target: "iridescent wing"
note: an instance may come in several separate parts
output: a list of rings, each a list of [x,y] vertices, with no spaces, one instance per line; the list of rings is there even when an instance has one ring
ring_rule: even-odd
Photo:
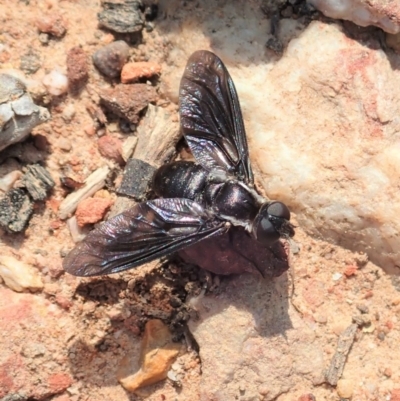
[[[248,184],[252,185],[254,180],[249,158],[247,140],[239,102],[234,84],[226,68],[220,59],[214,54],[208,51],[197,51],[189,59],[180,84],[180,120],[183,133],[197,162],[209,171],[215,170],[232,175]]]
[[[107,221],[89,233],[84,240],[75,247],[64,259],[63,266],[68,273],[78,276],[93,276],[114,273],[133,268],[176,251],[210,237],[226,231],[226,224],[213,216],[197,203],[187,199],[173,198],[175,199],[159,199],[141,203]]]

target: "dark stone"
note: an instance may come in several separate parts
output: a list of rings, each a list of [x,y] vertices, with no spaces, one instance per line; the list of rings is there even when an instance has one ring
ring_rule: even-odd
[[[129,47],[127,43],[123,41],[115,41],[99,49],[94,53],[92,58],[94,64],[99,71],[107,77],[114,78],[119,76],[123,66],[127,62],[129,55]]]
[[[156,168],[145,162],[141,160],[137,159],[129,159],[126,165],[122,182],[117,192],[119,195],[123,195],[132,197],[140,201],[145,199],[145,195],[151,181],[156,170]]]
[[[12,189],[6,193],[4,197],[0,201],[0,226],[14,233],[20,232],[24,230],[31,216],[33,210],[31,201],[29,197],[23,189]]]
[[[103,10],[97,15],[100,26],[119,33],[132,33],[141,31],[143,29],[144,19],[141,12],[142,2],[137,0],[116,0],[112,1],[102,1]]]
[[[28,52],[21,56],[20,67],[20,69],[26,73],[27,74],[32,74],[36,72],[41,66],[41,62],[39,54],[33,51],[34,50],[29,50]]]
[[[277,277],[287,271],[289,267],[287,252],[283,244],[280,241],[269,247],[264,246],[252,238],[243,228],[237,227],[233,227],[225,234],[207,239],[180,251],[179,254],[184,261],[198,266],[214,273],[223,275],[238,274],[258,271],[265,277]]]
[[[44,200],[47,196],[48,192],[54,187],[55,183],[50,175],[47,170],[38,164],[27,166],[25,174],[22,181],[32,198],[36,201],[40,201]]]

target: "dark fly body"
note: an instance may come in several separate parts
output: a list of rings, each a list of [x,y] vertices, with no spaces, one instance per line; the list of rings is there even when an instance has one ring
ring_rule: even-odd
[[[197,162],[179,161],[162,166],[154,175],[153,190],[159,198],[141,203],[104,223],[94,230],[68,254],[64,261],[64,267],[67,272],[79,276],[93,276],[119,272],[170,254],[206,239],[223,234],[233,226],[242,226],[253,240],[268,248],[280,239],[294,236],[294,229],[290,222],[290,211],[282,202],[265,199],[256,192],[249,157],[246,135],[239,102],[233,81],[221,60],[214,54],[208,51],[197,51],[189,59],[180,86],[180,121],[183,134]]]

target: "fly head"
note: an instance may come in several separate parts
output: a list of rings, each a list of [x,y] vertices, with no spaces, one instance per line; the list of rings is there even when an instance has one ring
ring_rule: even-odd
[[[293,237],[295,233],[293,225],[290,222],[290,212],[288,208],[284,203],[277,201],[272,201],[262,205],[253,223],[253,234],[258,241],[266,245],[271,245],[282,237],[285,238]]]

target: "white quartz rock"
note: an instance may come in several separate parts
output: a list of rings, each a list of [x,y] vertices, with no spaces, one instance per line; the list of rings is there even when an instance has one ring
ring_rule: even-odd
[[[399,56],[392,56],[397,60],[390,60],[382,51],[369,49],[358,42],[349,39],[338,26],[313,22],[302,35],[290,43],[284,58],[278,63],[259,86],[264,89],[255,96],[244,96],[247,110],[252,110],[252,116],[259,116],[249,121],[248,127],[253,139],[253,156],[264,175],[263,186],[270,197],[286,200],[298,216],[298,220],[310,233],[324,237],[353,250],[366,252],[373,261],[389,271],[395,271],[400,264],[400,192],[396,189],[400,184],[400,75],[390,64],[400,62]]]
[[[17,292],[21,292],[25,290],[31,290],[35,291],[39,290],[43,288],[43,284],[41,279],[37,271],[31,266],[11,256],[5,255],[0,255],[0,276],[4,281],[6,285],[11,289]]]
[[[28,136],[34,127],[48,120],[50,115],[47,109],[34,104],[32,99],[26,89],[25,85],[20,79],[8,74],[0,74],[0,151],[10,145],[23,140]]]
[[[255,16],[246,16],[254,30],[242,31],[245,22],[239,12],[233,16],[225,13],[230,25],[224,25],[221,21],[207,22],[208,30],[222,25],[213,39],[214,47],[210,47],[202,23],[192,24],[185,40],[185,29],[176,38],[172,32],[168,37],[172,44],[171,67],[164,67],[165,91],[171,98],[175,99],[184,65],[192,52],[201,48],[210,49],[217,53],[227,65],[237,88],[245,120],[252,162],[257,178],[270,198],[282,200],[296,213],[299,223],[310,233],[356,251],[366,252],[372,260],[388,271],[397,271],[400,264],[400,157],[400,73],[391,66],[400,64],[400,56],[373,49],[348,38],[339,25],[313,22],[296,38],[290,40],[283,57],[279,60],[264,56],[258,29],[264,29],[262,21],[255,23]],[[282,21],[281,35],[290,30],[293,22]],[[237,34],[232,42],[233,30]]]
[[[57,70],[52,70],[50,73],[43,77],[42,83],[46,88],[50,94],[54,96],[58,96],[62,95],[66,93],[68,89],[68,80],[66,75],[61,72]]]
[[[306,0],[328,17],[340,19],[349,20],[363,27],[371,25],[377,26],[389,33],[395,34],[400,32],[400,2],[396,1],[368,0]]]

